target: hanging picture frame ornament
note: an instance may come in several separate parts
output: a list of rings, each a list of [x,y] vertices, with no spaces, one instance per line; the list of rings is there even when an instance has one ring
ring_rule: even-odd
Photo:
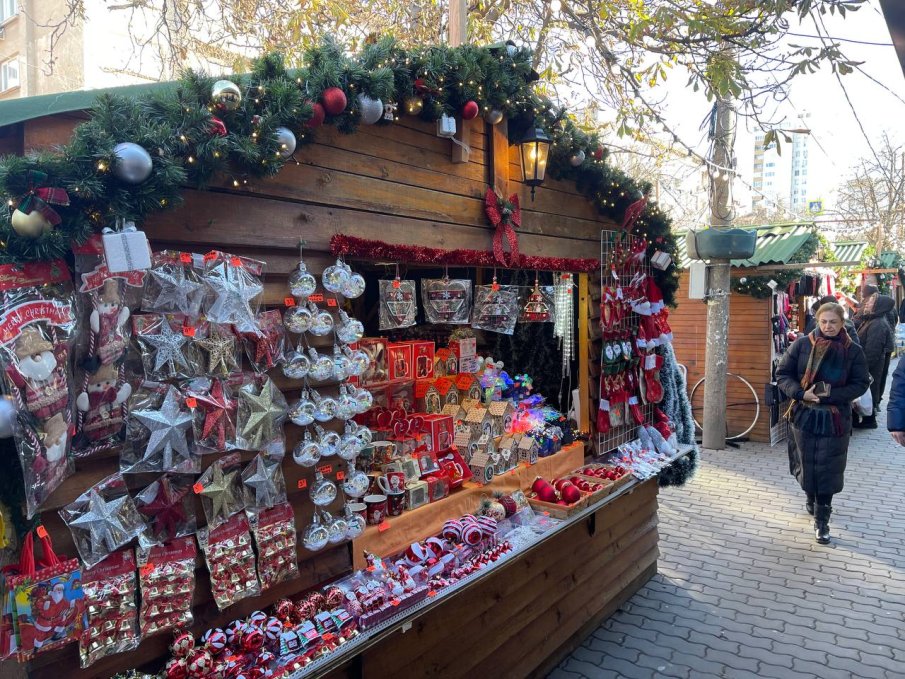
[[[522,306],[519,321],[523,323],[545,323],[554,321],[554,315],[553,310],[554,306],[553,289],[546,286],[542,288],[539,284],[537,275],[531,292]]]
[[[476,286],[474,310],[472,316],[472,328],[510,335],[514,333],[515,325],[519,316],[518,291],[517,286],[499,285],[494,277],[492,285],[488,286]]]
[[[397,276],[392,280],[379,280],[379,296],[380,300],[379,315],[379,327],[380,331],[393,329],[406,328],[415,325],[417,310],[416,282],[409,280],[402,280]]]
[[[430,323],[437,324],[467,324],[471,316],[472,288],[472,281],[468,279],[450,279],[446,276],[441,279],[422,279],[422,301],[426,320]]]

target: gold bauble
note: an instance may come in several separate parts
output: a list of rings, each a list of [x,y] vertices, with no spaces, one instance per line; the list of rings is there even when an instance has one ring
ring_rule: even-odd
[[[230,111],[236,110],[240,106],[242,97],[241,91],[237,85],[231,81],[223,79],[215,82],[212,87],[211,95],[214,104],[220,108]]]
[[[26,238],[37,238],[44,233],[52,230],[53,226],[37,209],[27,214],[18,209],[12,212],[11,225],[14,231],[19,235]]]
[[[405,99],[404,104],[405,112],[409,115],[415,116],[420,115],[424,107],[424,102],[421,97],[413,95]]]

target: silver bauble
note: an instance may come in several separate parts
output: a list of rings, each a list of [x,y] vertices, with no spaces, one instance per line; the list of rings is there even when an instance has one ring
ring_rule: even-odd
[[[275,132],[275,138],[277,142],[279,155],[283,158],[290,158],[295,151],[297,143],[296,137],[292,131],[285,127],[278,127]]]
[[[498,109],[491,109],[484,114],[484,121],[492,125],[496,125],[500,123],[503,119],[504,115],[502,111]]]
[[[12,212],[11,221],[11,225],[13,230],[20,236],[27,238],[37,238],[46,232],[50,232],[54,227],[37,209],[27,214],[18,209]]]
[[[518,47],[516,45],[507,43],[506,48],[507,54],[511,57],[515,55],[518,51]]]
[[[131,142],[118,143],[114,148],[116,159],[113,169],[114,175],[123,182],[134,185],[139,184],[147,180],[153,170],[153,163],[150,155],[146,149],[139,145]]]
[[[317,282],[314,276],[308,272],[307,268],[303,260],[296,269],[289,275],[289,288],[292,296],[302,298],[309,298],[316,290],[317,286]]]
[[[319,507],[323,507],[331,504],[336,497],[337,493],[337,487],[335,483],[325,478],[320,471],[316,471],[314,480],[309,489],[309,497],[314,504]]]
[[[318,551],[327,545],[329,540],[329,532],[326,526],[320,523],[320,519],[316,513],[312,518],[312,522],[306,529],[303,534],[302,541],[304,546],[310,551]]]
[[[368,491],[370,484],[370,478],[363,471],[356,469],[353,464],[349,464],[343,482],[343,491],[350,497],[359,498],[364,496]]]
[[[570,155],[569,158],[570,165],[574,167],[579,167],[584,161],[586,157],[584,150],[578,150]]]
[[[242,98],[241,91],[237,85],[231,81],[223,79],[215,82],[212,87],[211,95],[213,103],[218,107],[229,111],[233,111],[239,108]]]
[[[371,125],[376,123],[383,117],[384,111],[384,106],[382,100],[372,98],[364,94],[360,94],[357,98],[361,114],[361,119],[364,124]]]

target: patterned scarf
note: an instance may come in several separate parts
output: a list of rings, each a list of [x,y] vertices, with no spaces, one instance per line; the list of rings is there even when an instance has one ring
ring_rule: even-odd
[[[840,386],[845,384],[848,374],[848,350],[852,342],[844,328],[834,337],[826,337],[817,328],[808,335],[811,345],[811,350],[800,385],[806,391],[817,382],[823,381],[833,386]],[[820,436],[841,436],[846,433],[843,428],[842,416],[837,406],[818,404],[802,401],[795,413],[795,424],[801,429]]]

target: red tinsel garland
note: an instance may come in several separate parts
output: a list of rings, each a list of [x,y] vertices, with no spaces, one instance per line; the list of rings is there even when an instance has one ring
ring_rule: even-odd
[[[498,267],[499,265],[492,251],[483,251],[463,249],[449,250],[419,246],[395,244],[340,234],[331,237],[331,251],[336,256],[342,255],[365,259],[430,265],[453,266]],[[512,268],[536,270],[572,272],[593,272],[599,270],[600,264],[599,259],[584,259],[528,256],[520,253],[517,261]]]

